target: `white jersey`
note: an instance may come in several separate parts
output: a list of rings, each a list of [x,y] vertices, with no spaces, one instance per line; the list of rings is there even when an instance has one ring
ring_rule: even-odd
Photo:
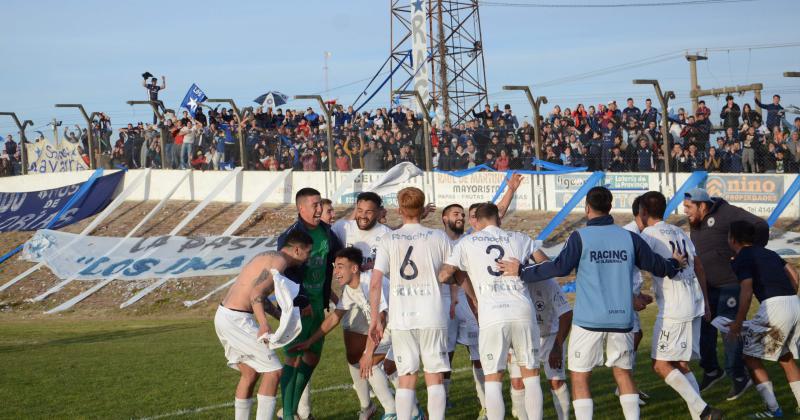
[[[554,278],[543,281],[529,284],[528,287],[535,311],[541,337],[545,337],[558,333],[559,321],[559,317],[564,314],[572,310],[568,301],[563,293],[559,284]]]
[[[407,224],[383,236],[379,242],[377,250],[374,269],[380,271],[389,277],[391,302],[389,309],[389,329],[410,330],[436,328],[445,329],[447,325],[449,306],[443,305],[440,285],[438,281],[438,272],[451,250],[450,242],[443,231],[422,226],[418,224]]]
[[[526,286],[518,276],[505,276],[497,269],[497,262],[504,259],[515,258],[524,263],[535,250],[534,243],[527,235],[517,232],[507,232],[495,226],[488,226],[481,230],[461,239],[453,249],[447,263],[467,273],[476,292],[478,303],[479,319],[481,328],[495,324],[517,321],[531,321],[533,317],[532,302]]]
[[[374,261],[377,245],[381,237],[393,230],[382,224],[378,223],[369,230],[360,230],[356,220],[337,220],[330,229],[345,247],[355,247],[362,251],[364,259],[364,264],[368,265]]]
[[[336,306],[337,310],[349,311],[354,310],[359,311],[365,316],[367,323],[371,323],[371,314],[369,301],[370,291],[370,286],[372,271],[362,272],[360,276],[360,283],[357,288],[353,288],[348,285],[344,286],[339,301]],[[389,280],[384,276],[379,307],[379,312],[385,312],[388,308],[388,303],[387,299],[389,288]]]
[[[694,265],[694,259],[696,253],[693,243],[683,230],[673,225],[661,221],[644,229],[642,236],[654,252],[665,258],[670,258],[676,250],[686,257],[688,266],[680,271],[673,277],[653,277],[653,286],[658,309],[657,317],[680,321],[689,321],[698,316],[703,315],[704,309],[702,292],[695,276]],[[698,301],[700,311],[698,314]]]
[[[446,305],[450,305],[451,301],[451,290],[450,285],[446,284],[441,284],[441,292],[443,300]],[[463,289],[464,288],[458,287],[458,292],[457,299],[459,302],[467,298]],[[450,243],[451,249],[455,247],[455,245],[466,235],[462,235],[462,236],[455,240],[451,239],[448,235],[448,239]]]
[[[638,296],[641,292],[641,290],[643,283],[643,279],[640,271],[638,268],[634,268],[633,281],[633,294]],[[622,227],[623,228],[638,235],[642,234],[641,233],[638,228],[636,221],[634,220]]]

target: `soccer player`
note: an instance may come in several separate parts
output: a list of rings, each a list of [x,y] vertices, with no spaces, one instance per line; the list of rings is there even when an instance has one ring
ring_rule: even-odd
[[[217,310],[214,321],[216,333],[223,347],[230,367],[239,371],[241,375],[235,393],[234,407],[236,420],[249,419],[252,403],[251,396],[257,380],[262,377],[257,394],[258,407],[256,416],[257,420],[271,420],[275,407],[278,382],[281,376],[281,364],[275,352],[259,340],[263,335],[271,332],[266,313],[276,318],[280,318],[280,310],[266,299],[274,290],[274,278],[278,277],[287,267],[300,265],[307,260],[313,243],[312,238],[302,231],[292,231],[284,239],[279,252],[266,252],[255,257],[244,267]]]
[[[682,229],[662,221],[667,205],[666,198],[660,192],[650,191],[641,196],[639,200],[640,208],[639,216],[646,226],[641,235],[655,253],[668,258],[675,252],[679,252],[686,258],[687,266],[672,277],[653,277],[653,288],[658,308],[651,344],[651,357],[653,361],[653,370],[684,399],[693,418],[718,418],[722,414],[705,402],[699,394],[699,385],[689,367],[689,360],[699,359],[701,318],[705,312],[705,275],[691,240]]]
[[[645,227],[639,214],[641,196],[637,196],[633,201],[632,206],[632,214],[634,219],[623,227],[625,229],[638,235]],[[634,340],[634,352],[631,359],[632,363],[631,371],[635,370],[636,360],[636,354],[643,335],[640,322],[639,313],[635,311],[634,316],[633,338]],[[633,286],[634,296],[640,295],[643,282],[641,274],[639,270],[634,270],[634,281]],[[639,405],[645,405],[645,400],[650,397],[640,389],[638,390],[640,398]],[[614,393],[619,396],[619,389],[617,388]]]
[[[505,276],[497,268],[497,262],[506,256],[524,261],[532,256],[535,250],[533,241],[526,235],[516,232],[506,232],[499,227],[499,214],[497,206],[491,203],[485,203],[476,208],[477,231],[459,241],[439,273],[439,282],[452,282],[453,275],[459,270],[467,273],[478,300],[478,317],[480,321],[479,344],[480,359],[485,373],[485,381],[487,416],[489,420],[502,420],[505,414],[502,390],[503,372],[506,368],[509,348],[513,349],[516,361],[520,368],[525,388],[525,410],[529,419],[542,419],[543,399],[538,373],[539,333],[530,296],[526,287],[519,278]]]
[[[479,419],[485,417],[485,405],[484,374],[480,362],[478,347],[478,339],[479,331],[477,321],[463,288],[454,284],[442,286],[442,295],[446,305],[449,305],[448,340],[448,349],[449,359],[452,364],[456,346],[459,343],[467,347],[469,352],[477,395],[481,406],[481,412]],[[442,210],[442,219],[444,230],[451,242],[451,246],[455,246],[464,233],[464,225],[465,219],[464,208],[458,204],[450,204]],[[450,372],[446,372],[444,381],[446,393],[449,394]]]
[[[549,379],[555,410],[559,420],[569,419],[570,403],[569,389],[567,385],[564,363],[566,356],[566,340],[569,333],[572,321],[572,310],[557,281],[553,278],[544,281],[529,284],[528,287],[535,311],[540,335],[540,358],[544,367],[545,376]],[[511,383],[512,412],[520,420],[528,420],[524,407],[525,390],[520,371],[516,364],[512,364],[509,368]],[[548,260],[542,251],[537,249],[534,254],[536,260],[541,261]]]
[[[611,367],[620,392],[619,400],[626,420],[639,419],[639,396],[631,374],[633,345],[633,308],[643,308],[647,302],[642,297],[633,295],[633,272],[635,267],[649,271],[657,276],[675,275],[685,261],[680,254],[675,253],[672,259],[666,260],[652,251],[642,238],[615,225],[610,214],[613,196],[606,187],[594,187],[587,193],[585,210],[588,221],[587,226],[572,233],[558,257],[552,261],[522,266],[517,259],[502,260],[497,264],[505,276],[520,276],[526,283],[541,281],[554,277],[564,277],[577,268],[576,283],[577,288],[572,329],[569,340],[568,367],[571,372],[573,408],[577,420],[592,419],[593,406],[589,384],[592,368],[603,364],[603,345],[605,341],[606,365]]]
[[[312,188],[302,188],[296,194],[295,200],[299,219],[278,238],[278,248],[282,247],[284,239],[293,231],[305,232],[314,240],[310,256],[305,264],[286,270],[286,276],[291,280],[300,284],[300,294],[294,302],[301,308],[301,317],[302,329],[300,335],[287,348],[281,380],[283,406],[282,419],[293,419],[298,407],[301,396],[315,368],[319,362],[323,347],[324,339],[318,341],[308,349],[302,352],[292,351],[291,346],[305,340],[318,329],[324,319],[324,310],[332,299],[331,294],[331,280],[335,255],[341,247],[339,241],[331,232],[329,226],[320,220],[322,213],[321,197],[318,191]]]
[[[295,350],[304,350],[308,348],[331,331],[344,319],[353,319],[352,312],[359,312],[359,316],[365,319],[368,327],[370,318],[369,293],[371,271],[362,272],[361,268],[364,264],[363,255],[360,249],[355,247],[348,247],[339,251],[336,256],[334,270],[334,278],[343,289],[338,303],[335,310],[329,314],[318,330],[311,337],[295,346]],[[388,379],[381,365],[391,347],[390,335],[386,334],[380,344],[376,347],[370,339],[362,341],[363,347],[358,351],[365,356],[361,359],[369,372],[369,382],[384,410],[383,420],[396,418],[394,397],[390,389]],[[361,410],[359,414],[359,420],[370,419],[377,409],[371,402],[369,396],[369,388],[366,392],[366,404],[361,400]],[[382,285],[381,298],[379,310],[382,317],[386,316],[387,304],[385,298],[388,294],[388,279],[384,278]],[[362,376],[357,371],[359,380]]]
[[[321,221],[329,225],[333,224],[335,216],[335,212],[332,201],[329,199],[325,198],[321,200],[322,209],[322,213],[320,217]]]
[[[380,289],[383,276],[387,273],[390,280],[390,298],[388,326],[392,336],[392,345],[399,376],[399,387],[395,393],[398,420],[411,420],[415,400],[415,386],[421,358],[427,387],[429,419],[434,420],[443,420],[446,403],[446,396],[443,384],[443,373],[451,370],[447,354],[447,307],[442,304],[441,292],[437,277],[438,270],[451,251],[449,240],[442,231],[421,226],[419,222],[426,202],[424,194],[419,188],[409,187],[398,191],[399,212],[404,223],[400,228],[382,238],[378,247],[370,287],[371,320],[369,334],[375,344],[380,343],[383,333],[383,325],[379,316]]]
[[[783,370],[796,401],[800,406],[800,370],[793,359],[798,357],[798,335],[800,331],[800,299],[797,295],[798,285],[798,274],[792,265],[783,260],[778,254],[761,246],[753,245],[757,238],[756,228],[747,221],[735,221],[730,224],[729,243],[735,254],[732,267],[741,285],[739,308],[735,320],[729,324],[728,340],[736,340],[742,333],[744,340],[743,358],[758,391],[769,411],[753,414],[753,418],[783,417],[783,413],[777,402],[771,382],[761,360],[777,361]],[[753,295],[759,300],[760,306],[749,326],[743,326]]]
[[[378,222],[383,211],[382,198],[374,192],[361,192],[356,199],[356,207],[353,213],[353,218],[341,219],[332,226],[332,231],[343,245],[347,247],[354,247],[360,250],[363,256],[362,271],[372,270],[375,254],[380,238],[392,230]],[[361,377],[360,369],[358,364],[366,345],[369,326],[368,315],[360,311],[347,311],[342,322],[343,334],[349,370],[361,408],[364,413],[375,410],[375,406],[371,403],[368,381]]]

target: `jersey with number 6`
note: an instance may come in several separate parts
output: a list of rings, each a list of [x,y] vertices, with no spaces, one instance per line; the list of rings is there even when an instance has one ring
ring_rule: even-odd
[[[446,328],[449,308],[443,305],[438,277],[438,271],[451,250],[450,242],[443,231],[422,226],[418,224],[405,224],[400,228],[384,235],[379,242],[377,250],[374,269],[380,271],[390,278],[389,328],[399,330],[427,329],[432,328]]]
[[[704,309],[702,292],[695,275],[694,267],[695,247],[688,236],[682,229],[660,220],[656,225],[646,227],[642,232],[642,236],[654,252],[665,258],[670,258],[675,250],[686,257],[688,266],[679,272],[673,277],[653,277],[653,287],[658,308],[657,317],[680,321],[689,321],[698,316],[703,315]]]
[[[481,328],[500,323],[518,321],[532,321],[534,314],[528,289],[518,276],[503,276],[502,272],[498,271],[497,262],[505,259],[514,258],[524,263],[536,249],[534,243],[527,235],[517,232],[507,232],[496,226],[488,226],[482,230],[462,238],[454,248],[446,263],[468,273],[478,300],[478,316]]]

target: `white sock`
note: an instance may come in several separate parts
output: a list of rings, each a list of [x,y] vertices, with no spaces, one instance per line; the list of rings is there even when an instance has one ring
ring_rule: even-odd
[[[427,406],[428,404],[428,416],[429,420],[443,420],[445,416],[446,402],[446,395],[444,385],[439,384],[437,385],[432,385],[427,387],[428,397]]]
[[[274,413],[276,405],[276,396],[259,395],[257,395],[258,406],[257,404],[256,420],[272,420]]]
[[[388,378],[395,390],[399,390],[399,376],[396,370],[395,372],[390,375],[388,375]]]
[[[800,406],[800,381],[796,381],[794,382],[790,382],[789,385],[794,395],[798,405]]]
[[[619,396],[620,403],[622,408],[625,420],[639,420],[640,416],[639,395],[638,393],[634,394],[623,394]]]
[[[411,420],[415,405],[415,393],[413,389],[397,388],[395,395],[396,411],[398,420]]]
[[[684,374],[684,375],[690,383],[695,391],[699,394],[699,385],[694,375],[690,370],[689,372],[685,373]]]
[[[757,385],[755,387],[758,392],[767,406],[768,409],[773,412],[779,408],[778,403],[774,394],[772,382],[767,381]]]
[[[525,407],[529,420],[541,420],[543,417],[543,395],[540,382],[540,378],[537,374],[536,376],[526,378],[522,379],[525,387]]]
[[[554,406],[559,420],[566,420],[569,418],[570,402],[569,390],[567,384],[563,383],[561,387],[556,390],[551,390]]]
[[[301,418],[306,418],[310,417],[311,413],[311,402],[310,397],[311,383],[309,379],[309,382],[304,389],[298,404],[298,409],[297,407],[296,414]]]
[[[488,420],[503,420],[505,415],[505,407],[502,392],[502,382],[498,381],[485,381],[486,403],[486,412]],[[518,414],[521,411],[517,410]],[[524,407],[522,411],[524,412]]]
[[[691,414],[700,415],[707,405],[703,400],[680,370],[674,369],[665,377],[665,382],[677,392],[683,398],[687,405]]]
[[[372,374],[368,381],[378,400],[382,406],[385,413],[396,413],[394,397],[389,386],[388,379],[381,365],[372,366]]]
[[[485,401],[485,392],[484,385],[485,379],[484,374],[482,368],[477,368],[473,366],[472,370],[475,383],[476,391],[478,398],[482,408],[486,408]]]
[[[517,420],[528,420],[528,419],[524,404],[525,400],[525,390],[521,389],[517,390],[513,388],[511,388],[510,392],[512,404],[512,410],[516,416]]]
[[[248,420],[253,402],[252,399],[243,399],[235,398],[234,404],[235,416],[235,420]]]
[[[573,406],[576,420],[592,420],[593,414],[593,403],[592,399],[588,398],[589,399],[577,399],[572,402]]]
[[[365,379],[361,378],[360,369],[358,365],[348,364],[349,370],[353,383],[353,387],[357,395],[361,409],[368,407],[370,403],[369,387],[369,383]]]

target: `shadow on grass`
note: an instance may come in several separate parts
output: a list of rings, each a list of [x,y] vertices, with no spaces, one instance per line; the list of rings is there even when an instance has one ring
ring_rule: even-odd
[[[23,343],[16,345],[4,346],[0,346],[0,353],[10,353],[14,352],[35,350],[43,347],[64,346],[75,344],[86,344],[104,342],[123,339],[147,336],[194,328],[198,328],[198,324],[176,324],[172,325],[127,329],[123,329],[94,333],[85,334],[64,338],[47,341],[32,343]]]

